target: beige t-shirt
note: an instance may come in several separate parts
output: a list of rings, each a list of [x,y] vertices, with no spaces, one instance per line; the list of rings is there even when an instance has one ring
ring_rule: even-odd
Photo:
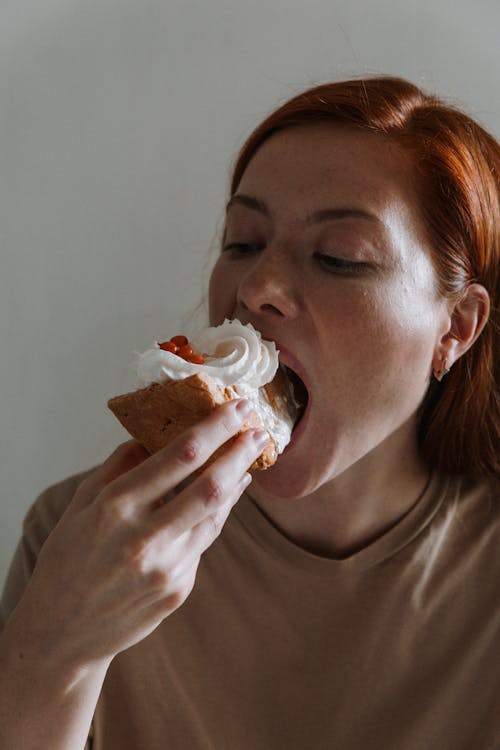
[[[93,750],[491,750],[500,747],[500,501],[497,488],[434,476],[421,500],[399,524],[365,549],[342,561],[318,557],[294,545],[275,528],[246,495],[238,502],[220,537],[202,558],[195,587],[185,604],[144,641],[113,659],[95,712]],[[3,599],[4,616],[9,613],[22,592],[42,543],[72,496],[78,480],[73,478],[45,492],[28,514],[21,543],[13,563]]]

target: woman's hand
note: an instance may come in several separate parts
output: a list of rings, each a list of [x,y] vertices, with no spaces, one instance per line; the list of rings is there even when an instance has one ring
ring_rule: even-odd
[[[143,639],[186,600],[193,587],[200,556],[219,534],[232,507],[250,481],[247,469],[260,454],[268,440],[267,433],[251,431],[241,434],[228,449],[181,490],[165,503],[165,496],[204,465],[211,454],[239,431],[248,414],[247,401],[224,404],[201,422],[188,430],[161,451],[150,457],[138,443],[130,441],[120,446],[101,467],[82,483],[67,510],[41,550],[33,576],[14,616],[24,623],[30,622],[29,632],[37,645],[66,663],[80,668],[92,663],[109,663],[113,656]]]

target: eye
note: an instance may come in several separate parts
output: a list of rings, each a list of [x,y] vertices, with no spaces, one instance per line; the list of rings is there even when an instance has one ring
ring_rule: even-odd
[[[351,261],[341,258],[335,256],[318,253],[315,256],[323,267],[325,267],[329,272],[346,275],[353,275],[358,274],[366,270],[367,263]]]
[[[253,252],[256,252],[264,248],[264,243],[243,243],[233,242],[228,244],[223,247],[223,252],[228,252],[235,256],[240,256],[249,254]]]

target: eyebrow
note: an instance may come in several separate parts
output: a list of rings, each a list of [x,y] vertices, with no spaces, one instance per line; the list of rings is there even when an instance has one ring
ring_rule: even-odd
[[[307,217],[305,223],[308,225],[347,218],[357,218],[371,221],[379,224],[383,224],[382,220],[374,214],[363,209],[350,207],[339,207],[337,208],[329,208],[316,211]],[[226,213],[233,205],[241,205],[259,212],[270,218],[271,213],[268,207],[264,201],[253,196],[244,194],[235,194],[229,200],[226,207]]]

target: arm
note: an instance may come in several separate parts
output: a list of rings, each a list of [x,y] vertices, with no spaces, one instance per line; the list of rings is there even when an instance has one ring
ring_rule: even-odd
[[[44,545],[25,593],[10,617],[0,641],[0,747],[30,749],[50,746],[52,750],[77,750],[83,748],[107,668],[115,655],[143,639],[183,603],[192,590],[201,554],[217,537],[230,511],[248,483],[247,469],[264,449],[249,431],[241,436],[215,461],[165,504],[164,497],[201,468],[212,453],[240,430],[245,416],[234,402],[223,406],[151,458],[134,440],[123,445],[95,472],[80,485],[70,505]]]
[[[43,644],[37,642],[37,635],[21,623],[17,624],[17,611],[0,639],[0,741],[0,748],[48,748],[74,750],[85,747],[93,715],[107,669],[107,663],[91,665],[87,670],[75,668],[58,660],[56,655],[47,657]]]

